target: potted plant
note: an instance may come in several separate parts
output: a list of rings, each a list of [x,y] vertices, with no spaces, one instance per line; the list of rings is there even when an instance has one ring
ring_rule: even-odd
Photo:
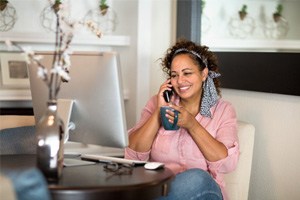
[[[60,10],[60,5],[62,4],[61,0],[55,0],[55,1],[52,7],[56,13]]]
[[[6,7],[8,3],[8,1],[6,0],[0,0],[0,11],[3,11]]]
[[[247,5],[243,5],[241,10],[239,11],[239,15],[241,20],[244,20],[245,16],[246,18],[247,12]]]
[[[281,19],[282,15],[283,8],[282,4],[278,4],[276,8],[276,10],[273,14],[273,18],[275,22],[277,22]]]
[[[101,14],[104,15],[107,13],[107,10],[109,7],[106,2],[106,0],[100,0],[100,5],[99,6]]]

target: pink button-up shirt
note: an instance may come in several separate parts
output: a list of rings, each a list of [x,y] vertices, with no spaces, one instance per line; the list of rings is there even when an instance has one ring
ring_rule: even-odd
[[[205,159],[205,158],[186,129],[182,128],[176,131],[167,131],[161,126],[158,131],[157,136],[152,145],[151,151],[143,152],[137,152],[129,148],[125,148],[125,157],[130,159],[156,161],[165,163],[165,166],[172,170],[176,174],[192,168],[199,168],[208,171],[221,188],[224,200],[228,199],[225,189],[225,184],[223,178],[223,174],[228,173],[234,170],[237,164],[239,155],[239,149],[237,133],[237,123],[235,110],[231,104],[221,99],[219,99],[218,103],[210,109],[213,118],[204,117],[199,113],[195,118],[213,137],[224,144],[228,150],[228,156],[221,160],[215,162],[211,162]],[[156,108],[157,104],[157,97],[153,96],[148,102],[146,106],[144,107],[140,121],[131,129],[129,130],[129,134],[144,124],[146,120],[150,117]],[[175,102],[177,105],[179,101],[178,97]]]

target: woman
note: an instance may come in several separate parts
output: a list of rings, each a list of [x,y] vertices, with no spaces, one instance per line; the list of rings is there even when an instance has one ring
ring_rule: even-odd
[[[228,199],[226,195],[225,186],[222,174],[230,172],[234,170],[237,164],[239,155],[236,114],[232,105],[220,98],[220,84],[218,78],[219,74],[216,56],[205,46],[198,45],[190,41],[184,40],[179,40],[174,46],[168,49],[165,57],[162,61],[162,68],[169,78],[161,86],[157,95],[153,96],[148,102],[144,109],[140,120],[133,128],[129,130],[129,146],[125,151],[125,157],[131,159],[155,161],[165,163],[165,166],[173,171],[177,175],[172,182],[170,191],[167,197],[161,197],[161,199]],[[160,107],[168,105],[180,112],[178,116],[178,125],[180,129],[176,131],[167,131],[162,127],[160,119]],[[166,103],[163,97],[164,90],[174,90],[174,94],[172,98],[172,103]],[[174,119],[174,113],[168,110],[167,116],[171,123]]]

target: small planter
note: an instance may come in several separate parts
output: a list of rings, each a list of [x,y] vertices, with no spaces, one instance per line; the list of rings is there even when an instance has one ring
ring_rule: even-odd
[[[106,15],[109,7],[108,5],[100,5],[100,12],[103,16]]]
[[[240,11],[239,12],[239,16],[241,20],[244,20],[247,15],[247,5],[243,5]]]
[[[276,10],[273,14],[273,18],[276,23],[280,21],[282,17],[283,5],[282,4],[278,4],[276,8]]]
[[[276,23],[280,21],[281,17],[281,15],[277,13],[274,13],[273,16],[273,18]]]
[[[56,13],[60,10],[60,6],[61,2],[57,1],[53,4],[52,8],[55,12]]]
[[[8,3],[8,1],[0,1],[0,11],[3,11],[6,7]]]
[[[247,15],[247,12],[245,12],[239,11],[239,16],[241,20],[244,20]]]

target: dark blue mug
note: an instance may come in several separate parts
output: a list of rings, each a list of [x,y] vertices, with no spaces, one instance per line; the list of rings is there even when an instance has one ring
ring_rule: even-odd
[[[177,126],[178,118],[179,111],[175,110],[175,109],[168,106],[162,106],[160,109],[160,113],[162,124],[165,130],[178,130],[179,128],[178,124]],[[170,110],[174,112],[175,116],[174,121],[174,123],[169,122],[169,119],[165,116],[166,114],[166,110]]]

